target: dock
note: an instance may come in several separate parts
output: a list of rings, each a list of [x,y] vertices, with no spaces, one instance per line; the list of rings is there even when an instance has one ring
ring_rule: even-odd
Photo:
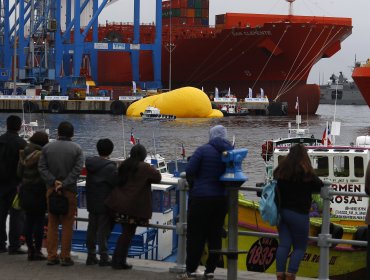
[[[173,268],[176,264],[171,262],[153,261],[135,258],[129,258],[128,262],[133,265],[133,270],[115,270],[110,267],[99,267],[98,265],[90,266],[85,265],[87,254],[72,252],[72,257],[76,265],[69,267],[63,267],[60,265],[50,266],[46,265],[46,261],[27,261],[27,255],[9,255],[5,253],[0,254],[1,272],[1,279],[11,279],[24,280],[28,279],[49,280],[51,279],[56,280],[72,279],[87,280],[101,279],[118,280],[122,280],[126,279],[133,280],[145,279],[158,280],[172,280],[176,279],[177,274],[170,272],[170,268]],[[256,272],[238,271],[238,280],[271,280],[276,279],[276,275]],[[215,279],[227,279],[227,269],[217,268],[215,272]],[[314,278],[297,277],[297,280],[308,280]]]

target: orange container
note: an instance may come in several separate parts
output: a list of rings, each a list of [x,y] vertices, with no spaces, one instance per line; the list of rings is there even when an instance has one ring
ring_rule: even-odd
[[[187,13],[186,13],[188,18],[194,18],[195,16],[195,9],[187,9]]]

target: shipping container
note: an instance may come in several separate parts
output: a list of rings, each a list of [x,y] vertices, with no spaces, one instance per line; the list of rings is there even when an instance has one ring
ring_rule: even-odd
[[[172,7],[173,8],[181,8],[181,0],[173,0],[171,1],[163,1],[162,4],[162,9],[168,9]]]
[[[188,0],[187,7],[190,8],[194,8],[195,6],[195,0]]]
[[[186,8],[182,8],[180,11],[180,16],[182,17],[186,17],[187,15],[187,9]]]
[[[186,13],[188,18],[194,18],[195,16],[195,9],[187,9],[187,13]]]
[[[216,25],[220,24],[224,24],[225,22],[225,15],[223,14],[219,15],[216,15],[215,17],[215,21]]]
[[[202,15],[200,16],[203,18],[208,18],[209,16],[209,9],[207,8],[208,9],[203,8],[201,11]]]
[[[201,4],[203,9],[209,9],[209,0],[202,0],[202,4]]]
[[[171,9],[167,9],[162,11],[162,16],[163,18],[176,17],[180,17],[181,15],[180,10],[182,9],[177,8],[173,8]]]
[[[180,0],[181,2],[180,6],[181,4],[181,8],[187,8],[187,4],[188,4],[187,0]]]
[[[202,10],[200,9],[195,9],[195,17],[199,18],[202,17]]]
[[[204,26],[209,26],[209,21],[208,17],[206,18],[201,18],[201,25]]]
[[[194,7],[194,8],[199,9],[203,8],[202,7],[202,0],[195,0]]]

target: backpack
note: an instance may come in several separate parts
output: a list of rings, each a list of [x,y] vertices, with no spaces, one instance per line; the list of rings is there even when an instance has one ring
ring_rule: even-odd
[[[271,226],[275,226],[279,224],[280,217],[278,209],[276,202],[277,194],[277,182],[276,180],[272,180],[270,181],[264,185],[259,203],[259,210],[263,221],[268,222]]]

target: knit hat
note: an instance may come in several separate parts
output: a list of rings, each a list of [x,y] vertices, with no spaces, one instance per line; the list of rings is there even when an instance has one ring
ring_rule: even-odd
[[[213,127],[212,127],[209,132],[209,139],[211,140],[217,137],[224,138],[222,139],[227,139],[227,131],[225,127],[221,125],[217,125]]]

